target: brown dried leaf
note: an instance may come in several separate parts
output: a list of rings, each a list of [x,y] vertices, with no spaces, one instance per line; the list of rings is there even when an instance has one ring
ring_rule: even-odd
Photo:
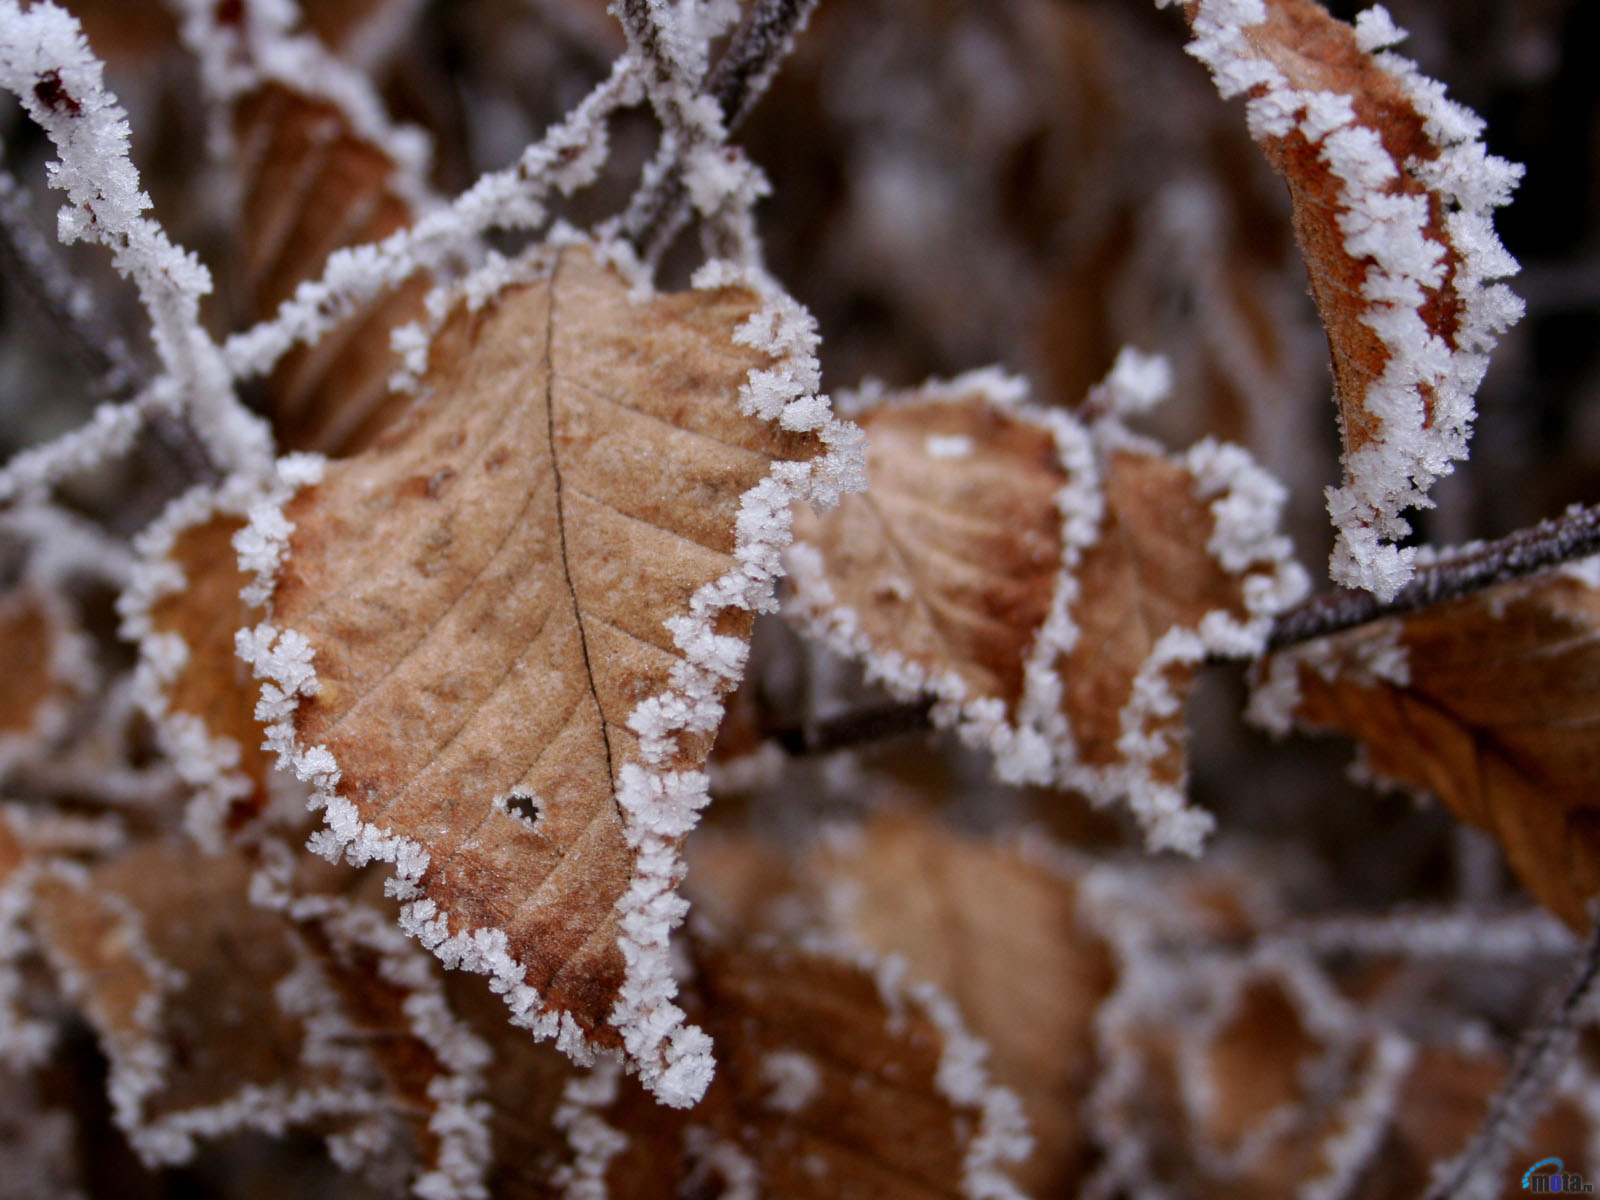
[[[213,856],[197,871],[192,849],[175,843],[149,842],[86,873],[61,866],[39,879],[32,922],[64,988],[99,1035],[111,1064],[110,1092],[116,1120],[147,1164],[182,1162],[193,1154],[195,1140],[253,1127],[275,1132],[290,1124],[319,1124],[372,1109],[372,1097],[348,1078],[341,1061],[309,1053],[309,1026],[283,1009],[276,991],[301,960],[278,915],[251,906],[246,897],[250,866],[243,858]]]
[[[250,621],[251,611],[239,595],[250,579],[238,568],[231,541],[245,525],[244,504],[225,494],[184,497],[140,537],[144,552],[157,569],[143,573],[121,600],[124,634],[140,643],[141,703],[154,724],[162,746],[192,789],[185,815],[185,827],[200,845],[212,851],[251,828],[266,810],[272,758],[263,748],[264,729],[253,713],[255,688],[249,670],[234,651],[234,633]]]
[[[915,1198],[977,1193],[1021,1198],[1009,1176],[1010,1165],[1027,1152],[1027,1138],[1012,1095],[989,1085],[982,1066],[983,1046],[964,1029],[953,1005],[928,984],[903,984],[899,968],[867,955],[858,961],[802,950],[724,946],[699,942],[696,955],[705,1020],[724,1048],[724,1065],[703,1110],[708,1128],[690,1131],[689,1152],[726,1176],[743,1161],[765,1195],[799,1198],[868,1197]]]
[[[830,648],[866,663],[867,674],[907,699],[923,691],[941,699],[932,717],[993,754],[1001,779],[1075,787],[1099,804],[1126,797],[1156,846],[1197,850],[1210,818],[1184,807],[1183,696],[1206,655],[1248,655],[1260,650],[1271,615],[1297,595],[1304,582],[1274,530],[1283,491],[1239,450],[1207,441],[1172,459],[1123,430],[1115,415],[1129,386],[1120,365],[1100,399],[1111,408],[1093,424],[1029,408],[982,377],[936,385],[886,403],[859,417],[869,436],[869,492],[823,517],[796,516],[797,543],[788,556],[796,587],[789,611]]]
[[[948,672],[958,679],[963,695],[995,697],[1012,709],[1022,700],[1024,665],[1035,631],[1047,616],[1062,556],[1061,518],[1054,497],[1068,480],[1049,426],[986,403],[981,394],[973,391],[957,402],[935,399],[885,405],[860,417],[868,436],[869,493],[846,498],[835,511],[820,517],[805,509],[796,512],[796,536],[821,555],[834,602],[856,612],[860,631],[871,644],[892,649],[937,681]]]
[[[0,747],[7,742],[47,734],[52,711],[68,698],[70,690],[61,678],[56,659],[59,643],[65,634],[57,615],[39,594],[31,588],[17,588],[0,596],[0,684]]]
[[[1600,742],[1595,735],[1600,666],[1596,630],[1600,623],[1600,591],[1578,576],[1559,572],[1493,589],[1478,596],[1368,625],[1277,654],[1259,667],[1253,711],[1260,722],[1281,732],[1291,725],[1345,733],[1360,742],[1366,763],[1377,775],[1440,797],[1457,816],[1498,838],[1515,873],[1538,899],[1577,929],[1589,924],[1584,905],[1600,888],[1600,808],[1595,787],[1600,778]]]
[[[319,277],[330,253],[343,248],[375,242],[412,223],[412,206],[396,183],[397,166],[381,148],[362,138],[336,106],[270,82],[240,98],[233,113],[244,207],[239,223],[241,275],[251,318],[267,319],[301,282]],[[388,343],[391,329],[421,318],[428,280],[418,275],[370,301],[311,346],[295,348],[278,365],[268,381],[272,418],[281,446],[345,455],[363,449],[411,403],[409,395],[389,392],[389,378],[399,364]]]
[[[785,299],[733,285],[635,302],[625,281],[582,248],[549,255],[543,281],[508,288],[482,309],[460,304],[436,338],[422,405],[360,457],[335,464],[284,509],[293,530],[271,596],[272,624],[241,638],[241,650],[271,682],[262,693],[275,744],[329,802],[323,850],[398,862],[406,926],[446,961],[491,974],[519,1021],[576,1053],[585,1044],[626,1048],[652,1088],[682,1104],[697,1096],[711,1069],[702,1035],[680,1026],[665,958],[666,934],[678,917],[676,847],[704,798],[703,764],[726,692],[740,671],[753,613],[771,580],[791,498],[837,485],[845,432],[804,392],[806,333]],[[735,398],[748,383],[748,412],[764,406],[787,427],[741,412]],[[246,532],[273,537],[277,517]]]
[[[1382,8],[1363,14],[1354,28],[1332,18],[1316,0],[1267,0],[1258,10],[1207,0],[1189,0],[1184,6],[1196,36],[1189,51],[1209,66],[1224,97],[1248,92],[1250,130],[1290,188],[1296,229],[1329,342],[1345,452],[1345,484],[1329,494],[1329,508],[1340,534],[1332,565],[1335,580],[1389,597],[1410,577],[1410,556],[1386,544],[1410,531],[1399,511],[1420,503],[1433,480],[1464,454],[1474,395],[1497,336],[1521,315],[1520,302],[1495,280],[1518,269],[1493,235],[1492,209],[1507,202],[1521,169],[1487,155],[1476,139],[1483,124],[1398,55],[1373,53],[1401,39]]]
[[[929,980],[948,994],[992,1052],[990,1064],[994,1079],[1020,1096],[1036,1138],[1033,1154],[1015,1170],[1027,1193],[1040,1196],[1073,1195],[1085,1175],[1090,1146],[1081,1111],[1098,1069],[1093,1044],[1094,1016],[1114,985],[1112,963],[1105,944],[1079,922],[1076,882],[1017,851],[960,837],[937,825],[902,817],[878,819],[860,835],[828,850],[811,865],[820,890],[850,898],[849,931],[877,953],[903,957],[913,978]]]

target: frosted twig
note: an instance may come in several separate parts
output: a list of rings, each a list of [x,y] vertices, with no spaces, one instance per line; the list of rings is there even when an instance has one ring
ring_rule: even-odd
[[[81,361],[99,389],[114,401],[124,401],[150,385],[150,372],[139,362],[125,340],[99,315],[92,290],[71,272],[58,245],[42,238],[29,218],[24,192],[10,173],[0,169],[0,258],[8,279],[14,280],[50,321],[74,357]],[[202,441],[181,414],[154,412],[149,419],[150,430],[192,479],[215,482],[221,478]]]
[[[909,733],[927,731],[932,728],[929,715],[935,699],[929,697],[917,701],[857,709],[832,717],[812,720],[772,730],[769,735],[784,752],[792,756],[823,754]]]
[[[1344,590],[1314,596],[1283,613],[1274,624],[1267,648],[1275,650],[1387,617],[1412,612],[1456,599],[1600,552],[1600,506],[1574,506],[1561,515],[1494,541],[1476,544],[1417,566],[1414,579],[1385,604],[1367,593]]]
[[[122,337],[96,312],[93,297],[85,285],[71,275],[56,246],[40,235],[28,215],[25,192],[9,172],[0,169],[0,262],[4,262],[6,278],[18,284],[52,323],[75,357],[82,361],[99,386],[111,397],[125,399],[148,381],[148,372],[142,369]]]
[[[795,35],[803,30],[818,0],[758,0],[706,80],[704,93],[715,100],[725,132],[732,132],[744,119],[770,83],[784,57],[791,51]],[[632,199],[623,221],[624,234],[647,262],[657,261],[689,217],[689,192],[677,171],[648,172],[643,185]]]
[[[770,84],[782,61],[792,49],[794,37],[804,29],[819,0],[759,0],[708,77],[706,90],[717,100],[726,127],[731,130],[741,123]]]
[[[1549,1019],[1529,1030],[1518,1049],[1509,1074],[1494,1097],[1484,1123],[1461,1155],[1435,1167],[1426,1200],[1489,1200],[1500,1193],[1505,1165],[1552,1098],[1555,1084],[1576,1053],[1579,1028],[1594,1017],[1600,994],[1600,925],[1593,926],[1583,945],[1572,977]]]
[[[1411,958],[1453,957],[1483,961],[1526,962],[1531,959],[1569,956],[1574,948],[1574,938],[1564,925],[1541,909],[1524,912],[1493,914],[1462,912],[1413,912],[1374,917],[1356,916],[1314,918],[1298,921],[1269,936],[1269,940],[1291,941],[1318,953],[1398,954]]]
[[[151,206],[130,156],[130,132],[124,111],[103,85],[103,64],[90,52],[77,21],[62,9],[43,3],[23,10],[14,0],[0,0],[0,86],[18,96],[31,119],[45,131],[61,158],[47,167],[50,184],[68,195],[57,222],[61,241],[97,241],[111,250],[113,267],[134,283],[151,323],[151,334],[163,375],[140,399],[109,414],[103,408],[89,427],[68,435],[69,452],[49,459],[56,468],[78,468],[131,440],[143,419],[161,405],[188,413],[213,458],[231,469],[262,471],[272,459],[271,431],[238,402],[222,357],[199,319],[199,301],[212,287],[210,274],[192,254],[173,244],[159,223],[143,214]],[[14,492],[21,483],[9,469],[4,482]],[[29,465],[36,471],[44,461],[36,457]]]

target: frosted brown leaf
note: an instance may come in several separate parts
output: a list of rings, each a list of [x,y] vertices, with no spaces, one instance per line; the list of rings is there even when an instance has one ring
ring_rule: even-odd
[[[412,223],[411,205],[394,183],[397,167],[379,147],[360,137],[337,107],[271,81],[238,98],[232,107],[237,167],[244,202],[238,227],[241,276],[253,318],[269,317],[302,281],[317,279],[334,250],[375,242]],[[281,445],[288,449],[350,454],[364,447],[411,402],[407,394],[390,392],[388,382],[399,361],[389,346],[390,330],[421,317],[428,279],[420,274],[368,302],[311,346],[294,348],[274,370],[268,382],[273,423]]]
[[[296,967],[299,955],[278,915],[251,906],[246,897],[249,864],[237,855],[208,858],[205,871],[193,870],[192,850],[176,842],[149,841],[84,873],[68,868],[47,870],[37,886],[33,920],[65,991],[97,1033],[111,1064],[111,1093],[117,1122],[148,1164],[182,1161],[192,1155],[194,1140],[247,1128],[280,1129],[288,1121],[319,1124],[363,1112],[371,1103],[339,1069],[339,1059],[306,1055],[309,1026],[280,1006],[274,991]]]
[[[697,940],[698,989],[707,1006],[706,1018],[726,1050],[727,1068],[706,1100],[709,1129],[700,1144],[723,1142],[741,1151],[767,1195],[792,1197],[883,1196],[898,1200],[959,1194],[1022,1200],[1010,1172],[1029,1144],[1013,1095],[989,1086],[978,1045],[942,994],[926,984],[902,982],[902,969],[888,962],[756,943],[732,946]]]
[[[1024,663],[1035,631],[1046,617],[1062,554],[1061,519],[1053,499],[1066,480],[1049,427],[994,408],[975,395],[961,402],[909,402],[876,409],[859,417],[868,438],[869,491],[845,499],[833,513],[819,517],[804,509],[796,514],[796,537],[820,552],[835,601],[856,613],[858,630],[870,643],[902,657],[934,680],[953,673],[967,696],[994,697],[1014,708],[1022,699]]]
[[[912,977],[935,983],[959,1005],[975,1033],[991,1048],[990,1068],[996,1081],[1019,1094],[1035,1136],[1034,1152],[1015,1169],[1030,1196],[1071,1195],[1080,1183],[1090,1151],[1081,1113],[1096,1068],[1092,1030],[1094,1015],[1112,988],[1112,964],[1104,943],[1079,924],[1076,882],[1012,849],[961,836],[924,820],[898,816],[878,819],[858,837],[815,855],[810,868],[822,892],[851,897],[848,930],[876,953],[904,957]]]
[[[800,514],[790,561],[795,584],[789,610],[812,637],[866,664],[868,676],[906,697],[925,692],[939,698],[932,718],[993,753],[1001,779],[1076,788],[1097,803],[1128,799],[1154,846],[1197,851],[1210,818],[1185,806],[1183,698],[1206,655],[1248,655],[1260,647],[1269,616],[1300,591],[1304,582],[1275,529],[1283,492],[1241,450],[1206,440],[1178,457],[1126,431],[1112,411],[1091,423],[1024,405],[991,378],[927,385],[922,392],[889,398],[858,418],[869,433],[868,493],[817,519]],[[1107,397],[1125,385],[1112,378]]]
[[[0,685],[0,755],[8,744],[42,730],[41,722],[52,702],[58,703],[68,694],[51,658],[63,631],[39,596],[27,589],[13,589],[0,598]]]
[[[1195,35],[1189,51],[1209,66],[1223,95],[1248,94],[1250,131],[1289,186],[1294,224],[1329,343],[1344,449],[1345,483],[1329,492],[1329,510],[1340,533],[1332,564],[1334,579],[1388,598],[1409,578],[1411,555],[1388,544],[1410,531],[1400,511],[1423,502],[1430,484],[1465,455],[1474,395],[1496,339],[1521,313],[1520,302],[1495,280],[1517,271],[1492,231],[1491,211],[1508,200],[1521,169],[1487,154],[1476,140],[1483,123],[1398,55],[1379,51],[1404,37],[1381,7],[1363,14],[1354,28],[1335,19],[1315,0],[1189,0],[1183,6]]]
[[[490,974],[518,1020],[579,1055],[594,1047],[624,1048],[657,1094],[688,1104],[710,1077],[706,1041],[675,1009],[664,938],[678,918],[676,847],[705,798],[702,766],[727,692],[740,673],[754,610],[769,589],[790,500],[836,466],[829,443],[849,439],[804,390],[782,301],[736,284],[635,301],[620,275],[577,246],[548,253],[536,282],[505,287],[486,307],[456,306],[435,337],[419,406],[362,455],[333,465],[283,510],[293,530],[268,604],[272,625],[242,636],[241,648],[270,682],[263,694],[270,735],[329,804],[322,850],[397,861],[406,926],[447,962]],[[775,395],[785,428],[756,414]]]
[[[186,650],[180,667],[163,669],[161,657],[146,640],[143,656],[147,682],[146,708],[174,759],[194,763],[187,781],[197,790],[188,803],[186,826],[202,845],[215,847],[224,834],[237,836],[266,810],[272,756],[264,750],[262,725],[254,716],[254,689],[250,671],[234,653],[234,634],[251,616],[239,594],[248,581],[236,564],[230,541],[245,524],[243,516],[223,512],[178,532],[161,558],[180,572],[173,589],[148,603],[146,638],[178,640]],[[218,744],[212,756],[189,754],[199,736]],[[202,774],[199,763],[217,764]]]
[[[1290,724],[1348,734],[1361,744],[1365,764],[1380,777],[1438,797],[1460,818],[1495,835],[1519,878],[1539,900],[1578,929],[1589,924],[1584,905],[1600,888],[1600,808],[1592,785],[1600,766],[1599,653],[1600,593],[1583,578],[1557,572],[1401,618],[1390,619],[1277,654],[1258,668],[1255,710],[1262,720],[1281,729]]]

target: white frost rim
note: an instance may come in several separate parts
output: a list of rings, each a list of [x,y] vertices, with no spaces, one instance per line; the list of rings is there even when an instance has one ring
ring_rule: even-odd
[[[1181,789],[1156,778],[1152,768],[1169,751],[1173,735],[1163,722],[1183,704],[1164,676],[1170,667],[1201,662],[1209,656],[1251,657],[1263,651],[1273,618],[1307,591],[1306,573],[1292,560],[1289,540],[1276,532],[1285,494],[1283,487],[1242,449],[1206,438],[1177,460],[1196,480],[1196,495],[1208,500],[1215,527],[1206,549],[1226,571],[1246,574],[1242,597],[1247,616],[1242,621],[1221,610],[1208,613],[1195,629],[1172,629],[1157,640],[1119,714],[1121,763],[1098,768],[1082,762],[1070,721],[1062,711],[1062,683],[1053,664],[1074,647],[1080,632],[1070,613],[1080,591],[1076,571],[1085,552],[1097,541],[1104,512],[1102,465],[1115,448],[1162,454],[1161,447],[1128,431],[1119,418],[1146,410],[1165,396],[1171,380],[1164,361],[1125,348],[1107,379],[1093,393],[1104,414],[1087,426],[1064,411],[1027,404],[1027,383],[991,368],[894,395],[870,388],[848,400],[857,413],[879,406],[981,399],[999,413],[1050,430],[1065,481],[1053,500],[1061,518],[1061,560],[1047,616],[1037,632],[1025,666],[1023,694],[1013,713],[996,697],[972,697],[955,671],[935,671],[869,639],[855,611],[837,601],[816,547],[799,541],[785,555],[793,585],[784,610],[808,635],[842,657],[862,663],[867,678],[903,699],[933,695],[932,721],[993,756],[995,773],[1003,782],[1053,785],[1080,791],[1098,806],[1125,799],[1145,831],[1148,847],[1198,854],[1213,824],[1211,815],[1189,805]]]
[[[859,430],[834,418],[820,385],[814,319],[769,278],[748,267],[712,262],[694,276],[697,290],[742,285],[760,295],[764,306],[736,331],[734,341],[772,355],[772,366],[753,369],[739,393],[740,412],[773,421],[786,430],[816,432],[828,451],[810,462],[774,462],[770,473],[740,499],[733,568],[692,596],[688,611],[666,622],[683,657],[671,671],[667,691],[640,702],[626,723],[639,737],[643,763],[622,766],[615,796],[639,869],[618,903],[625,979],[608,1021],[622,1036],[629,1064],[659,1101],[679,1108],[693,1105],[704,1093],[714,1071],[710,1039],[680,1010],[667,940],[688,909],[674,889],[684,870],[678,847],[709,799],[705,773],[667,770],[678,733],[712,731],[723,716],[719,692],[742,674],[748,645],[713,633],[717,616],[728,608],[769,611],[790,533],[790,506],[802,500],[825,507],[864,485]],[[313,850],[360,865],[376,860],[395,864],[389,889],[404,902],[401,925],[447,965],[487,975],[512,1012],[512,1019],[586,1066],[596,1054],[569,1012],[545,1011],[538,991],[525,983],[526,969],[511,953],[504,930],[452,930],[449,916],[418,891],[430,859],[425,847],[384,827],[363,822],[354,806],[336,793],[341,770],[326,746],[303,747],[295,740],[294,717],[301,696],[314,695],[318,687],[311,644],[302,634],[265,622],[237,634],[237,651],[263,682],[257,713],[280,765],[313,787],[312,808],[322,808],[327,826],[312,837]],[[235,542],[242,568],[256,574],[244,597],[256,605],[268,602],[292,529],[281,508],[297,489],[320,478],[320,462],[300,457],[281,460],[276,505],[257,505]],[[618,249],[597,245],[597,258],[615,259]],[[491,263],[487,269],[503,275],[505,263]],[[472,295],[476,286],[468,279],[461,294]]]

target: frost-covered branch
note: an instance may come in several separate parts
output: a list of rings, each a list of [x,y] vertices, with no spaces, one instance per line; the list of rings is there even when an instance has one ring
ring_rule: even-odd
[[[238,402],[223,357],[200,321],[199,300],[211,290],[211,275],[192,254],[173,244],[157,222],[143,214],[151,206],[130,156],[130,132],[124,110],[102,84],[103,64],[91,53],[76,19],[51,4],[21,9],[15,0],[0,0],[0,85],[20,99],[27,114],[46,132],[61,158],[48,166],[49,183],[68,194],[57,224],[62,242],[96,241],[110,249],[114,267],[133,282],[151,322],[152,340],[162,368],[160,377],[126,406],[101,408],[91,424],[13,461],[0,476],[0,496],[32,489],[124,450],[146,420],[162,410],[186,412],[216,462],[253,473],[264,470],[272,454],[270,431]]]
[[[148,372],[141,367],[123,338],[97,312],[92,293],[83,282],[73,277],[57,248],[40,235],[29,218],[26,193],[10,173],[0,169],[0,263],[4,264],[6,278],[19,286],[51,322],[74,358],[82,362],[99,387],[111,398],[124,399],[148,382]]]
[[[702,94],[714,100],[725,136],[737,128],[763,94],[816,7],[817,0],[758,0],[706,80]],[[658,169],[652,164],[623,221],[624,233],[646,262],[656,262],[689,218],[691,193],[678,170]]]
[[[784,752],[793,756],[823,754],[911,733],[931,730],[930,712],[934,702],[928,698],[917,701],[857,709],[831,717],[811,720],[773,730],[770,735]]]
[[[126,401],[151,386],[150,374],[118,332],[101,316],[92,289],[72,273],[59,247],[39,235],[28,215],[25,192],[10,173],[0,170],[0,260],[7,274],[49,320],[72,356],[82,363],[97,387],[112,401]],[[148,425],[158,444],[170,454],[187,478],[215,483],[221,477],[202,440],[180,413],[151,412]]]
[[[1561,515],[1493,541],[1472,544],[1418,565],[1413,580],[1388,602],[1380,603],[1371,594],[1344,590],[1313,596],[1283,614],[1274,624],[1268,649],[1278,649],[1390,616],[1398,615],[1445,603],[1564,564],[1600,553],[1600,506],[1574,506]]]
[[[1600,925],[1592,928],[1579,956],[1574,974],[1550,1017],[1525,1036],[1508,1075],[1494,1099],[1482,1127],[1460,1155],[1437,1168],[1425,1200],[1485,1200],[1500,1193],[1504,1167],[1549,1102],[1560,1075],[1574,1057],[1579,1029],[1594,1017],[1600,993]]]
[[[1545,911],[1497,914],[1465,912],[1404,912],[1386,916],[1333,916],[1297,921],[1271,937],[1275,940],[1293,942],[1318,953],[1351,953],[1402,956],[1411,959],[1459,958],[1484,962],[1525,963],[1535,959],[1570,956],[1575,947],[1574,937],[1562,923]]]

